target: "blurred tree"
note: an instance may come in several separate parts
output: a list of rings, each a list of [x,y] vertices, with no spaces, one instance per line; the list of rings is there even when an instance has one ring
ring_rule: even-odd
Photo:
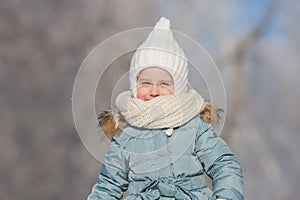
[[[177,30],[182,30],[203,45],[222,68],[222,74],[227,87],[229,102],[228,114],[223,137],[230,143],[241,161],[246,177],[246,199],[260,199],[271,198],[277,200],[296,198],[300,179],[297,175],[300,167],[298,156],[300,149],[299,140],[299,107],[300,93],[297,89],[299,82],[299,51],[300,45],[299,22],[299,4],[297,0],[281,1],[203,1],[186,1],[134,0],[129,3],[121,0],[64,0],[60,1],[18,0],[0,1],[0,125],[1,129],[0,150],[0,199],[21,199],[25,200],[44,199],[85,199],[95,181],[101,166],[85,149],[76,133],[72,116],[71,104],[72,88],[76,72],[85,56],[101,41],[119,32],[138,27],[151,26],[162,16],[172,19],[172,27]],[[112,64],[120,67],[122,71],[107,71],[107,77],[122,74],[128,66],[128,58]],[[100,87],[109,95],[116,80],[107,78],[102,80]],[[259,9],[252,13],[245,13],[249,5],[255,5],[258,9],[263,4],[268,5],[265,10]],[[279,39],[269,32],[275,26],[282,31]],[[101,104],[108,100],[98,93],[97,103]],[[261,20],[253,20],[258,16],[262,16]],[[281,16],[278,21],[278,12]]]
[[[223,132],[224,133],[222,136],[227,143],[230,143],[237,131],[237,124],[239,120],[239,114],[241,111],[241,107],[245,106],[244,103],[244,92],[245,88],[243,83],[245,78],[244,76],[243,67],[245,61],[245,57],[247,56],[249,51],[270,27],[273,20],[276,14],[278,3],[277,1],[270,1],[270,2],[265,11],[265,15],[258,24],[243,37],[240,41],[238,41],[236,46],[233,51],[232,55],[227,58],[229,63],[232,67],[232,91],[235,91],[229,95],[230,110],[228,111],[227,120]]]

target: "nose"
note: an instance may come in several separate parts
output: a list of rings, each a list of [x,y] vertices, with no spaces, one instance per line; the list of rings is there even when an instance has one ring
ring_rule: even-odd
[[[150,95],[152,97],[156,97],[160,95],[159,89],[157,85],[155,84],[153,84],[151,88]]]

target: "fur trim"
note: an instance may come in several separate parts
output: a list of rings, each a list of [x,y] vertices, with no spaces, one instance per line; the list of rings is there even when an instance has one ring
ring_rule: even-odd
[[[127,125],[127,123],[123,116],[120,114],[118,110],[110,109],[99,114],[98,117],[99,124],[104,134],[110,139],[115,136],[120,135],[122,131]],[[219,113],[223,111],[222,110],[218,108],[211,103],[207,102],[203,110],[198,115],[204,122],[209,123],[214,126],[217,126],[218,122],[218,120],[220,117]]]
[[[217,126],[218,124],[218,120],[220,117],[220,112],[222,112],[222,110],[218,108],[211,103],[210,102],[206,102],[204,108],[198,115],[203,121],[212,125],[213,126]]]
[[[119,135],[127,124],[124,118],[123,117],[117,110],[109,109],[99,114],[98,117],[99,124],[104,134],[110,139],[115,136]]]

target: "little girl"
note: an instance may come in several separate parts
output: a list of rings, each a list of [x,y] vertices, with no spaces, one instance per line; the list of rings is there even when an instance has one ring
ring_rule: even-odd
[[[119,94],[116,100],[117,110],[109,110],[101,114],[99,118],[101,127],[104,133],[112,138],[111,145],[103,163],[100,175],[89,196],[88,200],[96,200],[121,199],[124,191],[128,190],[127,200],[169,200],[173,199],[184,200],[209,200],[214,199],[243,200],[243,179],[241,167],[235,156],[223,140],[215,135],[212,125],[216,124],[217,119],[216,115],[217,109],[211,104],[204,101],[199,93],[187,86],[188,65],[186,56],[174,38],[170,26],[170,21],[162,17],[145,41],[137,50],[133,56],[130,66],[130,90]],[[208,187],[204,173],[212,179],[212,190]]]

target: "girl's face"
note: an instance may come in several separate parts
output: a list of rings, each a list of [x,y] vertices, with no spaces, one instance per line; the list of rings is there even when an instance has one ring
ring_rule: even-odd
[[[156,67],[150,67],[141,71],[138,77],[137,82],[137,98],[140,99],[147,101],[152,99],[158,96],[163,96],[170,95],[174,94],[174,82],[172,76],[166,71],[160,68]]]

